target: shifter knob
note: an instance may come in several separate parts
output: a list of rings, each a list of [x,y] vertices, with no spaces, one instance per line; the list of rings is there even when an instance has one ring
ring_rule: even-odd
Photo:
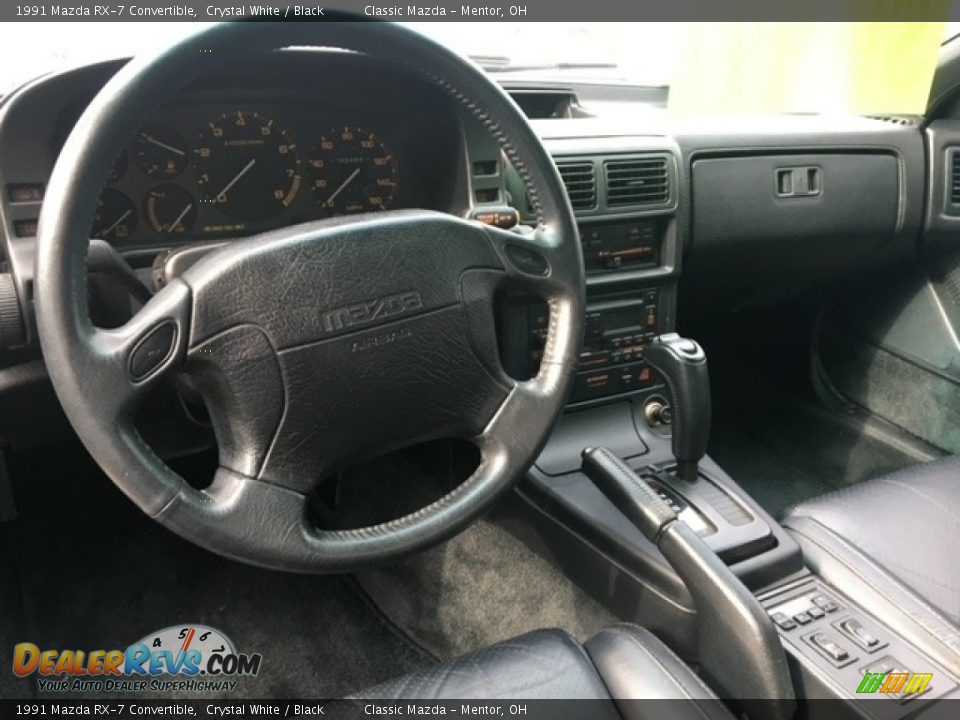
[[[706,356],[701,346],[693,340],[681,337],[676,332],[656,337],[645,351],[645,360],[664,377],[672,396],[673,411],[672,434],[672,450],[677,462],[677,475],[683,479],[692,482],[697,480],[697,464],[705,454],[709,437],[711,416],[711,400]]]

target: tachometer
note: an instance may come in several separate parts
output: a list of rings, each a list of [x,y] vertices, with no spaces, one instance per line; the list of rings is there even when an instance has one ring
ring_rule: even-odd
[[[202,202],[212,204],[228,216],[247,221],[263,220],[275,216],[291,203],[297,194],[301,184],[300,162],[295,145],[283,130],[271,119],[262,117],[257,112],[238,111],[224,115],[210,122],[199,134],[197,146],[194,150],[194,171],[197,182],[203,194]]]
[[[91,232],[92,237],[110,241],[127,239],[133,234],[137,226],[137,212],[134,204],[126,194],[111,188],[105,188],[98,202]]]
[[[332,129],[322,136],[311,154],[309,162],[312,169],[311,183],[316,200],[324,215],[340,215],[389,209],[398,188],[399,172],[396,160],[389,147],[372,132],[359,127],[344,126]]]

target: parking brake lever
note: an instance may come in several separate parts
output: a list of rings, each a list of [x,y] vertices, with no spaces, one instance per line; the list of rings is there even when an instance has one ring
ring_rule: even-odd
[[[587,449],[582,454],[582,471],[603,493],[660,551],[686,585],[696,605],[698,624],[698,657],[703,674],[721,696],[734,701],[750,717],[786,720],[794,714],[796,702],[785,654],[772,620],[751,592],[694,531],[690,529],[641,477],[607,448]]]

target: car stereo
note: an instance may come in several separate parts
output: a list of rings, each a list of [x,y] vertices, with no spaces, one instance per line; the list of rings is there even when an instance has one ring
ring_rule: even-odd
[[[644,349],[657,334],[660,322],[659,289],[649,287],[630,299],[608,301],[589,305],[586,312],[585,334],[580,357],[580,364],[570,402],[578,402],[638,390],[651,385],[653,381],[652,369],[643,361]],[[549,317],[547,305],[541,303],[528,306],[527,317],[528,345],[528,360],[532,369],[539,366],[546,340]]]
[[[600,273],[657,266],[659,259],[659,251],[663,229],[662,219],[635,219],[626,221],[580,224],[579,229],[586,273]]]

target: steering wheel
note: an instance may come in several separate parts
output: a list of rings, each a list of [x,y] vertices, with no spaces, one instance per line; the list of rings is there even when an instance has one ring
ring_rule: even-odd
[[[132,60],[105,85],[77,122],[55,165],[44,200],[37,243],[34,309],[45,362],[58,398],[80,439],[111,480],[148,515],[190,541],[222,555],[262,566],[306,572],[340,572],[421,550],[462,530],[513,484],[533,462],[562,408],[574,377],[584,317],[583,263],[574,216],[553,162],[513,100],[470,62],[407,28],[378,22],[272,23],[237,22],[210,27],[153,56]],[[402,64],[440,86],[488,129],[525,182],[537,221],[534,232],[506,231],[442,213],[418,210],[388,211],[303,224],[229,242],[162,288],[121,328],[94,327],[88,313],[85,259],[95,204],[118,147],[162,100],[206,71],[226,67],[243,54],[292,46],[335,47]],[[319,529],[309,518],[308,499],[318,480],[358,460],[434,438],[469,438],[480,451],[476,472],[449,493],[416,512],[382,524],[347,530]],[[195,490],[150,449],[134,428],[134,415],[149,389],[173,372],[186,373],[205,400],[219,448],[219,468],[207,489]],[[493,298],[508,286],[535,294],[549,305],[549,329],[539,373],[521,382],[506,374],[499,359]]]

